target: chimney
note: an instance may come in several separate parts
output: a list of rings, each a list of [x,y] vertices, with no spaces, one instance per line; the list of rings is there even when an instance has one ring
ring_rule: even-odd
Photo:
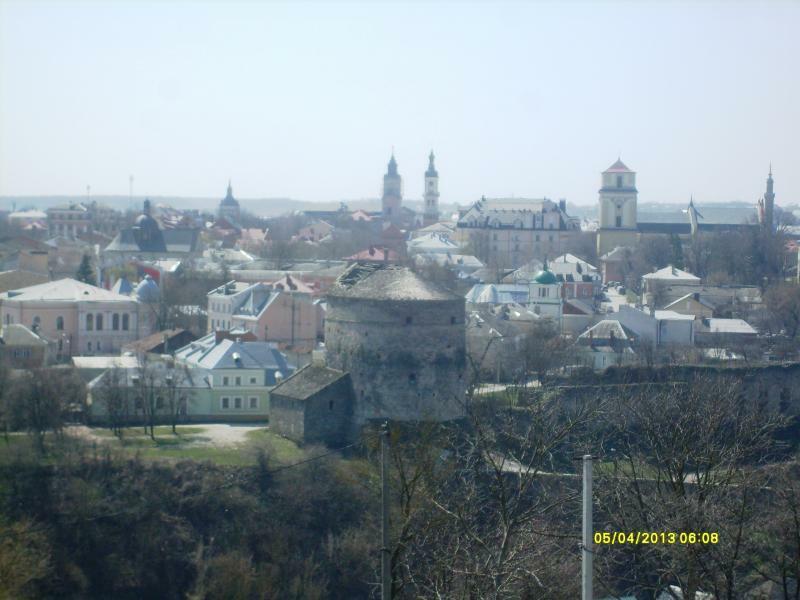
[[[312,366],[322,367],[326,366],[326,358],[324,349],[317,349],[312,351]]]
[[[25,250],[20,252],[19,261],[19,270],[23,271],[27,271],[44,275],[48,275],[48,251]]]
[[[561,211],[565,213],[566,213],[566,199],[560,199],[558,203],[558,205]]]

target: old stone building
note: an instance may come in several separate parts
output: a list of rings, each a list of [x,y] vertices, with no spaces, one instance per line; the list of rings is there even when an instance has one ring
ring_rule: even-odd
[[[466,384],[465,313],[464,299],[438,287],[405,268],[381,264],[356,264],[347,269],[330,289],[327,296],[328,309],[325,326],[325,368],[349,375],[353,414],[348,419],[349,438],[356,436],[362,425],[374,420],[429,421],[445,421],[463,417]],[[314,369],[304,369],[275,389],[274,393],[280,397],[283,391],[313,389],[321,367],[318,362]],[[310,412],[327,410],[325,403],[311,394],[303,396],[304,419],[312,418]],[[279,418],[273,425],[281,434],[298,437],[285,427],[292,421]]]
[[[270,420],[271,428],[280,432],[290,439],[300,442],[310,443],[341,444],[347,439],[351,426],[353,397],[352,383],[348,374],[319,364],[312,363],[299,371],[297,376],[290,378],[273,390],[270,395]]]

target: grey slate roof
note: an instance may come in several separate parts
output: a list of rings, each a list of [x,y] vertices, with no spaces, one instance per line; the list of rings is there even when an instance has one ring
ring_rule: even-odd
[[[299,400],[306,400],[315,394],[344,378],[349,378],[349,374],[325,366],[310,364],[297,372],[274,388],[271,393]]]
[[[106,251],[129,252],[165,252],[188,253],[198,250],[199,229],[171,229],[161,230],[161,234],[148,240],[142,239],[135,228],[129,228],[121,231],[106,248]]]
[[[407,268],[381,264],[362,264],[356,263],[350,267],[338,277],[335,283],[328,292],[329,297],[361,298],[375,300],[391,300],[444,301],[459,300],[458,296],[422,278]]]

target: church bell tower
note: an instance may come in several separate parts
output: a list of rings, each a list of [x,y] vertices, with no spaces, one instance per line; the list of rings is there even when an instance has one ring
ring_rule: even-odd
[[[387,172],[384,176],[383,181],[382,210],[383,219],[387,222],[399,222],[401,218],[402,198],[402,180],[398,172],[397,164],[393,152],[388,165]]]
[[[636,173],[628,168],[619,158],[612,166],[602,173],[601,186],[599,193],[599,227],[597,237],[597,249],[600,256],[619,246],[633,245],[636,241],[637,233],[637,202]]]
[[[434,162],[435,157],[432,150],[429,156],[429,165],[425,175],[424,210],[423,226],[428,226],[438,222],[439,218],[439,208],[438,173],[435,167]]]

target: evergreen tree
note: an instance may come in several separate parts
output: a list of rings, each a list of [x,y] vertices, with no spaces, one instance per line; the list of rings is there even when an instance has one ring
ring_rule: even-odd
[[[83,257],[76,273],[76,279],[82,282],[92,285],[96,285],[96,280],[91,258],[87,253]]]
[[[677,234],[671,234],[672,256],[672,265],[679,269],[684,269],[684,263],[682,242]]]

